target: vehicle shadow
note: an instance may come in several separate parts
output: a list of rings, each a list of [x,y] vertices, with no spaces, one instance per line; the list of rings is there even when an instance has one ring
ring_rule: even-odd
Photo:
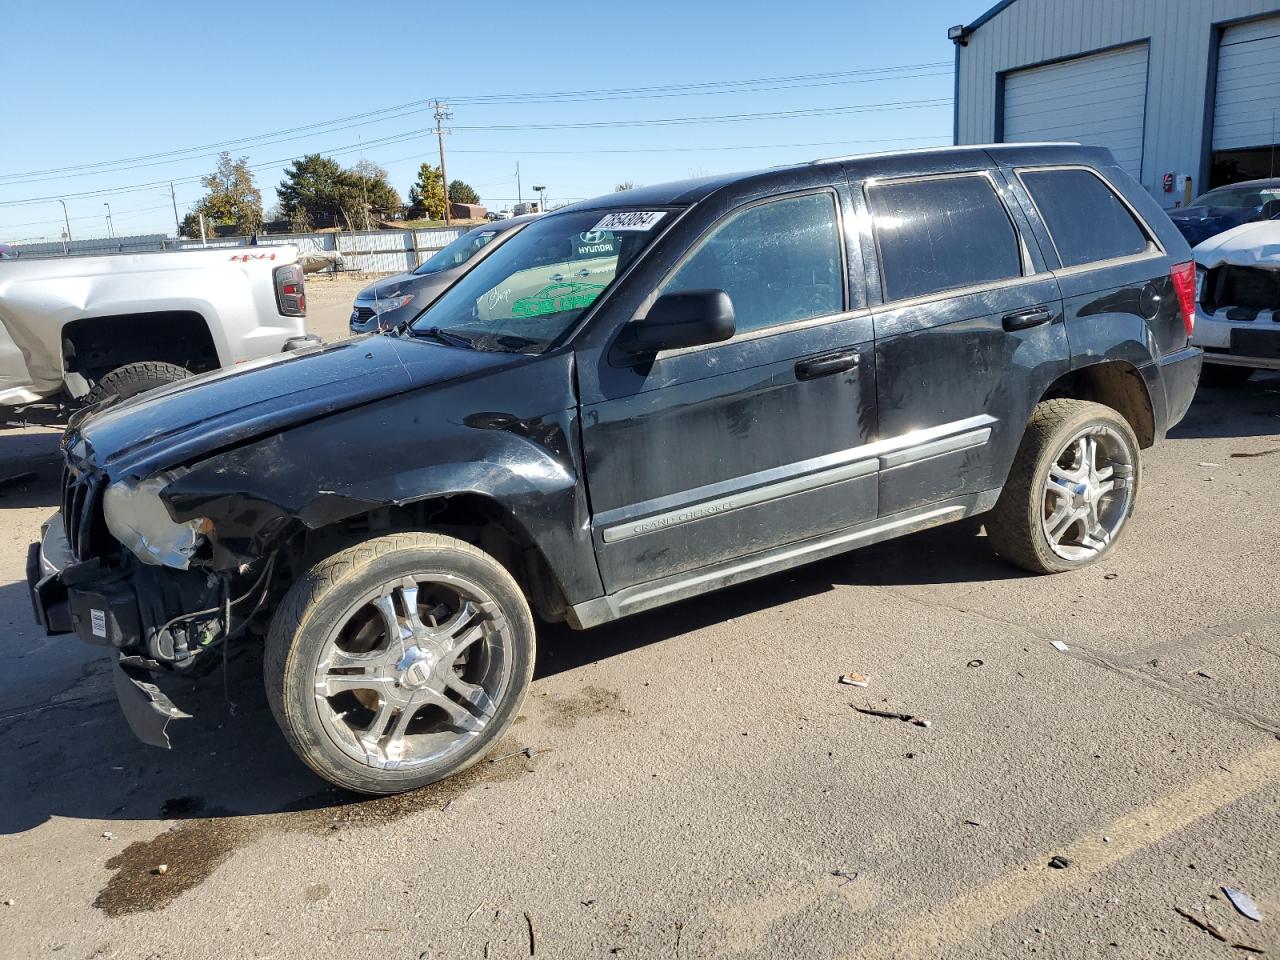
[[[839,556],[620,620],[583,633],[561,624],[545,625],[539,632],[539,652],[535,678],[551,676],[718,623],[828,592],[836,585],[892,586],[999,581],[1033,576],[998,559],[981,534],[981,519],[968,519],[871,546]]]
[[[1200,386],[1186,418],[1169,432],[1169,439],[1206,439],[1280,436],[1280,373],[1256,373],[1243,387],[1223,389]]]
[[[22,643],[62,653],[24,655],[18,677],[10,673],[0,703],[0,769],[6,771],[0,791],[0,835],[23,833],[54,817],[99,821],[216,820],[266,814],[288,814],[287,823],[329,823],[333,818],[386,817],[388,810],[418,809],[443,795],[440,789],[461,789],[489,774],[484,763],[453,781],[411,795],[417,799],[360,797],[328,786],[296,759],[273,720],[261,680],[261,646],[247,642],[235,649],[225,671],[220,659],[197,685],[183,679],[166,681],[166,692],[193,717],[169,724],[174,750],[162,751],[137,742],[121,715],[112,686],[109,651],[86,646],[73,636],[34,640],[33,627],[1,642],[0,648]],[[1023,575],[992,556],[973,521],[939,528],[622,620],[588,632],[576,632],[563,625],[540,625],[537,680],[730,619],[822,594],[837,584],[889,585],[1003,579]],[[0,608],[19,624],[27,605],[24,583],[0,588]]]

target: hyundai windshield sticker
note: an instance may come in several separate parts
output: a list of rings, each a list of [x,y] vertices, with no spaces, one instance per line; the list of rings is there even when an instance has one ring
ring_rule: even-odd
[[[592,229],[596,231],[648,231],[664,216],[664,212],[627,211],[608,214],[601,219]]]
[[[615,239],[611,233],[598,230],[593,230],[578,234],[575,239],[575,257],[579,258],[616,255]]]

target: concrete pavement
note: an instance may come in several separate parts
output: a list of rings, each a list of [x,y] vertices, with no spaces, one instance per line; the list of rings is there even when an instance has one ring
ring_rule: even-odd
[[[273,725],[248,646],[229,664],[227,697],[217,674],[195,694],[196,719],[171,726],[177,749],[165,753],[136,744],[119,714],[101,654],[71,638],[41,638],[32,624],[21,568],[26,544],[57,501],[52,429],[0,430],[0,464],[33,464],[39,480],[0,491],[0,902],[0,954],[82,957],[571,957],[1241,957],[1234,943],[1280,952],[1280,598],[1277,593],[1280,451],[1280,376],[1234,392],[1204,390],[1173,438],[1149,453],[1139,509],[1118,551],[1102,566],[1058,577],[1029,577],[992,557],[975,522],[942,528],[583,633],[542,627],[537,675],[521,718],[495,756],[530,746],[541,752],[480,765],[457,780],[404,797],[368,801],[332,791],[296,762]],[[1247,889],[1267,918],[1257,924],[1234,913],[1218,887]],[[855,713],[851,702],[927,716],[930,728]],[[1222,943],[1174,911],[1201,916],[1231,942]],[[866,690],[837,684],[847,671],[871,674]]]

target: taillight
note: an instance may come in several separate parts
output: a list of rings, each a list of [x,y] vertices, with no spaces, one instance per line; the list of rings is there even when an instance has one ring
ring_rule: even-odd
[[[1188,337],[1193,334],[1196,308],[1196,268],[1194,262],[1191,261],[1174,265],[1170,270],[1170,277],[1182,314],[1184,326]]]
[[[296,263],[275,268],[273,273],[277,304],[281,315],[299,317],[306,316],[303,270]]]

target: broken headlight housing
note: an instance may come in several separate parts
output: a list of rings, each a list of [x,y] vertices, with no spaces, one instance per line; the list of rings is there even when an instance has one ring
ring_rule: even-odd
[[[142,562],[151,565],[187,569],[195,552],[212,530],[212,522],[204,517],[181,523],[173,521],[159,495],[175,477],[163,473],[141,481],[128,478],[109,484],[103,498],[105,520],[110,533]]]

